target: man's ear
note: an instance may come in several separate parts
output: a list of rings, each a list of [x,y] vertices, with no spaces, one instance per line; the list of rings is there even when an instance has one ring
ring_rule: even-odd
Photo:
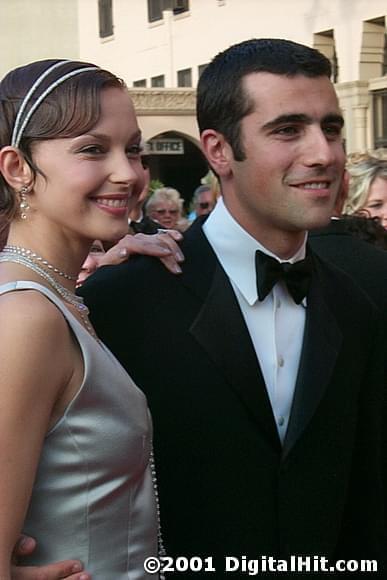
[[[212,129],[207,129],[202,132],[201,137],[202,150],[210,165],[219,176],[224,177],[230,174],[232,167],[231,163],[234,159],[232,149],[222,134]]]
[[[33,174],[31,169],[21,152],[16,148],[9,146],[5,146],[0,151],[0,171],[7,182],[16,192],[24,186],[29,185],[33,182]]]

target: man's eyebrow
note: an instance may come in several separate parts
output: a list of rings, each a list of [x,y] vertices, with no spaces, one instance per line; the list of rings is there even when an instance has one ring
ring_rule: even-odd
[[[344,125],[344,119],[342,115],[338,114],[329,114],[323,118],[322,123],[334,123],[340,125],[341,129]]]
[[[270,130],[275,128],[282,124],[298,123],[301,124],[312,124],[313,120],[310,116],[303,114],[284,114],[279,116],[265,124],[262,128],[265,130]],[[321,124],[332,123],[338,124],[340,127],[344,127],[344,118],[339,114],[333,113],[327,115],[321,120]]]
[[[304,114],[283,114],[264,124],[262,128],[265,130],[269,130],[277,127],[282,124],[292,123],[296,123],[311,124],[312,122],[312,118]]]

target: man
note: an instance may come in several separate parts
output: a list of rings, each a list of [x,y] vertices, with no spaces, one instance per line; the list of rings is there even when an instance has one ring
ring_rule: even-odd
[[[214,572],[188,573],[186,578],[223,577],[246,578],[242,557],[257,559],[262,572],[265,557],[290,561],[291,556],[326,556],[332,566],[337,559],[378,558],[380,570],[385,552],[381,466],[382,350],[376,311],[360,289],[342,272],[318,259],[305,245],[307,230],[328,224],[340,187],[345,163],[341,135],[343,121],[331,81],[329,61],[315,50],[288,41],[263,39],[246,41],[219,54],[203,73],[198,86],[198,118],[204,154],[221,181],[222,198],[203,226],[198,220],[187,232],[182,247],[186,259],[181,276],[171,276],[153,259],[139,258],[118,266],[100,269],[82,288],[99,334],[109,345],[147,395],[154,421],[154,439],[160,498],[162,531],[168,555],[212,557]],[[298,578],[297,570],[288,571],[286,577]],[[315,578],[327,576],[315,568]]]
[[[214,193],[209,185],[201,185],[196,188],[194,192],[193,198],[194,204],[195,217],[208,215],[213,209],[215,205],[216,201]]]

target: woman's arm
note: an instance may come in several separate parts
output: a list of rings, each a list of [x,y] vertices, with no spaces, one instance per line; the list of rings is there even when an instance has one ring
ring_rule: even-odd
[[[10,567],[12,550],[21,531],[28,506],[35,475],[44,438],[52,419],[52,413],[60,397],[64,395],[74,373],[74,365],[72,355],[74,347],[67,325],[60,311],[43,296],[33,291],[17,291],[0,297],[0,462],[2,469],[0,480],[0,578],[5,580],[11,577]]]

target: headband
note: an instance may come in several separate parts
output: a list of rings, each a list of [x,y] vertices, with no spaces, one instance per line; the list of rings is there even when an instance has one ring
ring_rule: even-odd
[[[49,85],[31,107],[25,117],[22,124],[20,125],[23,113],[32,95],[43,81],[53,70],[70,62],[69,60],[64,60],[55,63],[43,72],[35,81],[25,96],[18,111],[12,133],[11,146],[18,147],[24,131],[30,119],[35,111],[48,94],[54,90],[59,85],[68,79],[80,73],[99,69],[99,67],[93,66],[86,67],[75,69],[63,75]]]

